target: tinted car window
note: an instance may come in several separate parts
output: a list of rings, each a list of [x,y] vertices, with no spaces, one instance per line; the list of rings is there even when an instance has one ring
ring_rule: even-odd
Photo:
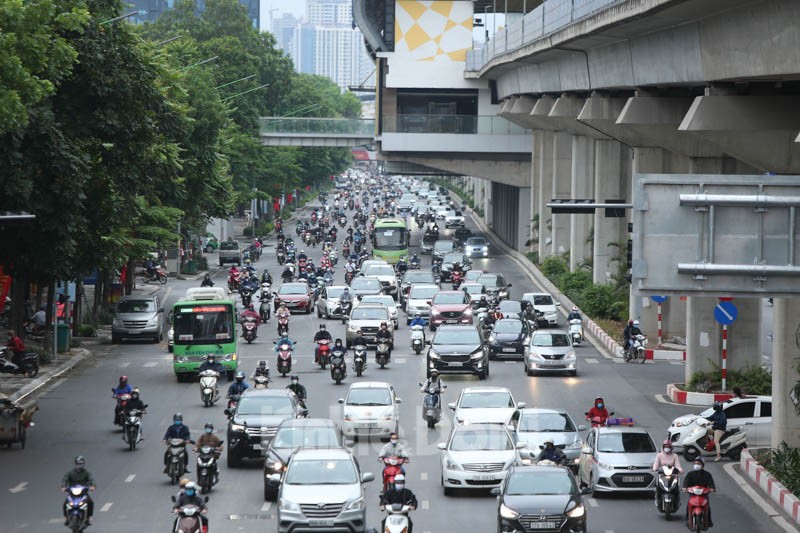
[[[368,276],[377,276],[381,275],[386,276],[393,276],[395,273],[392,267],[387,265],[373,265],[368,268],[365,273]]]
[[[495,333],[510,333],[517,334],[521,332],[523,327],[521,320],[501,320],[495,324],[494,329]]]
[[[357,307],[352,312],[351,319],[356,320],[387,320],[388,318],[387,310],[384,308],[380,308],[376,307],[370,308]]]
[[[771,402],[767,401],[762,401],[761,404],[760,413],[760,417],[771,417]]]
[[[280,288],[278,292],[279,295],[300,295],[307,294],[308,290],[307,286],[298,284],[290,285],[283,284]]]
[[[155,303],[150,300],[126,300],[120,302],[117,306],[117,313],[144,313],[148,312],[151,313],[156,311]]]
[[[418,283],[422,282],[433,283],[433,275],[429,272],[418,272],[409,272],[404,275],[403,279],[403,283]]]
[[[431,298],[439,291],[438,287],[430,287],[412,286],[409,297],[413,299],[427,299]]]
[[[380,289],[381,285],[379,280],[375,279],[355,278],[351,284],[351,289]]]
[[[292,485],[298,484],[303,485],[324,485],[347,484],[354,484],[358,482],[358,477],[353,462],[349,460],[336,459],[330,460],[323,460],[309,460],[293,461],[287,472],[285,483]]]
[[[470,328],[443,330],[438,331],[432,343],[435,345],[439,345],[452,344],[457,345],[461,344],[466,345],[481,344],[481,340],[478,331],[470,327]]]
[[[350,391],[345,404],[352,405],[364,405],[368,406],[372,405],[376,406],[385,405],[391,405],[391,395],[389,390],[385,388],[355,388]]]
[[[519,431],[541,432],[574,432],[575,428],[571,421],[565,414],[555,413],[538,413],[536,414],[529,414],[523,415],[518,428]]]
[[[450,446],[451,451],[483,451],[510,450],[514,447],[508,435],[505,431],[488,430],[483,428],[473,430],[463,430],[456,432],[453,436]]]
[[[234,242],[224,241],[220,244],[220,250],[237,250],[238,248],[238,243]]]
[[[557,495],[576,494],[576,489],[574,484],[566,473],[558,469],[551,473],[540,472],[530,473],[516,473],[511,476],[508,481],[506,491],[506,495]]]
[[[438,293],[433,299],[433,304],[436,305],[461,304],[465,303],[465,295],[462,293],[452,294],[454,293]]]
[[[562,347],[571,345],[568,337],[564,334],[536,333],[533,338],[532,345],[535,346],[547,347],[558,346]]]
[[[287,427],[279,430],[275,436],[273,446],[275,448],[325,447],[339,447],[339,442],[335,430],[331,427]]]
[[[459,406],[461,408],[504,408],[515,407],[511,395],[504,391],[493,392],[467,393],[463,394]]]
[[[745,418],[751,418],[755,416],[755,401],[747,401],[726,407],[725,412],[728,419]]]
[[[485,244],[486,244],[486,240],[484,238],[480,237],[472,237],[467,239],[467,244],[475,246],[481,246]]]
[[[603,433],[598,440],[598,451],[606,453],[655,453],[656,449],[652,440],[647,433]]]
[[[294,413],[292,401],[287,397],[275,396],[277,397],[249,396],[245,395],[241,399],[237,407],[237,414],[241,416],[256,415],[290,415]]]

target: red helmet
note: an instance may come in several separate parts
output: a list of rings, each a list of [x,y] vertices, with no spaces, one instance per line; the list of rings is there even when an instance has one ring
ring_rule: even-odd
[[[127,376],[123,375],[119,377],[119,382],[122,384],[127,383],[128,379]]]

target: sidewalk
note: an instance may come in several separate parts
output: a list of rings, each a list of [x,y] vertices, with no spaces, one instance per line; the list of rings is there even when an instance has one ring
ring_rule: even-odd
[[[0,392],[8,395],[11,400],[23,402],[28,398],[54,380],[59,378],[71,370],[82,361],[92,355],[88,349],[77,348],[57,355],[55,361],[49,364],[40,366],[40,371],[36,378],[32,379],[19,376],[12,376],[4,375],[0,376]]]

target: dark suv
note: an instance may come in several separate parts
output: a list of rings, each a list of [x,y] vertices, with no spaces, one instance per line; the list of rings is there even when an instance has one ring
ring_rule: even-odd
[[[229,467],[240,466],[243,458],[253,458],[263,456],[280,425],[284,420],[297,418],[302,411],[293,393],[285,389],[248,389],[241,397],[235,409],[231,412],[227,432],[228,441],[227,462]]]
[[[435,369],[442,373],[468,373],[478,375],[479,379],[486,379],[489,375],[489,365],[488,350],[478,329],[472,325],[442,325],[437,330],[431,341],[430,347],[427,355],[427,373],[429,378],[431,371]]]

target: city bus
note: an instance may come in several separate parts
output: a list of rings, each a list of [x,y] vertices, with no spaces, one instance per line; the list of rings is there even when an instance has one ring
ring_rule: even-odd
[[[408,257],[409,239],[409,233],[405,221],[402,219],[386,218],[388,219],[378,219],[374,224],[374,231],[372,241],[372,245],[373,249],[372,253],[374,258],[384,260],[391,264],[397,263],[400,257]]]
[[[177,380],[192,379],[198,371],[200,366],[209,354],[214,354],[227,372],[227,378],[232,379],[238,367],[236,321],[236,307],[234,302],[228,298],[224,288],[203,287],[188,289],[185,297],[174,304],[171,315],[174,342],[173,349],[173,367]]]

